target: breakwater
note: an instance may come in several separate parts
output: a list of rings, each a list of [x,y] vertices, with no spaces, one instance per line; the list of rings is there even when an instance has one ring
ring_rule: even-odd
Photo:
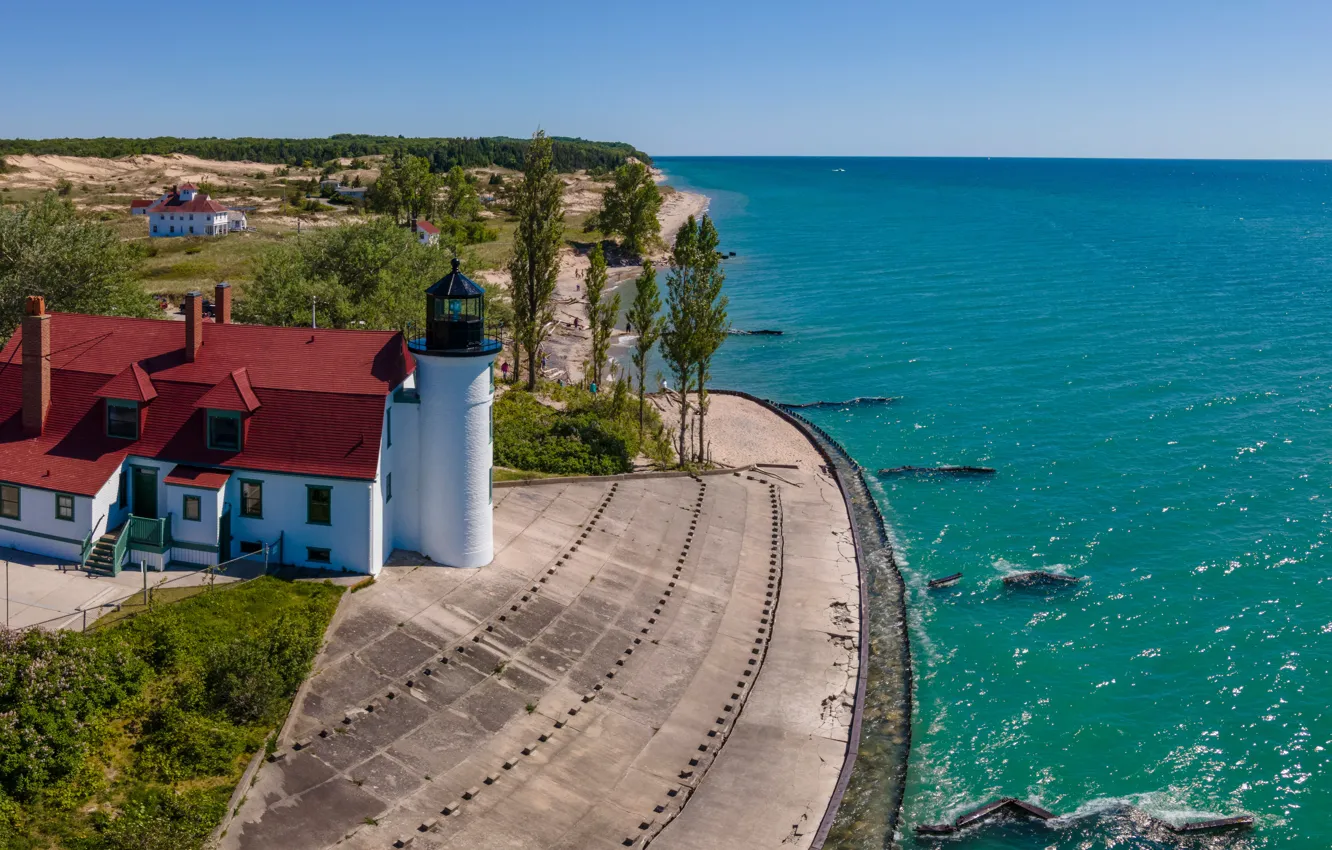
[[[904,796],[911,734],[912,676],[910,649],[906,624],[905,587],[898,569],[886,524],[860,468],[840,444],[821,428],[786,406],[741,391],[713,391],[742,397],[769,408],[804,433],[819,452],[841,488],[850,520],[860,573],[860,667],[848,754],[838,786],[813,842],[814,850],[880,850],[894,840]]]

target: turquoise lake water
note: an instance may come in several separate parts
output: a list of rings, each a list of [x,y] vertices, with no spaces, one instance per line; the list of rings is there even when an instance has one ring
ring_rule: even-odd
[[[1052,826],[991,827],[945,843],[968,848],[1140,847],[1124,823],[1101,814],[1126,801],[1172,821],[1251,813],[1256,829],[1218,846],[1322,849],[1332,845],[1332,581],[1332,554],[1325,547],[1332,515],[1332,164],[1041,160],[815,159],[661,159],[674,185],[707,193],[723,240],[734,327],[784,329],[781,338],[731,338],[714,364],[714,383],[789,402],[872,396],[901,397],[893,406],[810,412],[868,470],[907,464],[968,463],[997,467],[990,480],[871,479],[896,538],[907,588],[917,697],[903,826],[940,821],[999,795],[1018,796],[1070,817]],[[1033,568],[1086,577],[1076,589],[1046,595],[1005,589],[1003,575]],[[961,570],[965,580],[953,591],[927,591],[927,579]]]

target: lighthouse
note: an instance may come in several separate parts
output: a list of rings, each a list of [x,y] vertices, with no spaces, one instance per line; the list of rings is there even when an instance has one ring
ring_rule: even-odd
[[[456,257],[451,272],[426,290],[426,333],[409,343],[417,365],[416,386],[419,397],[419,524],[422,555],[447,566],[474,568],[488,565],[493,557],[493,364],[502,343],[485,335],[485,290],[461,273]]]

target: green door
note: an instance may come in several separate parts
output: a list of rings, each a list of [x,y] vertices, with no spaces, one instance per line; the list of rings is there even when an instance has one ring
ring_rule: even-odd
[[[132,513],[136,516],[151,519],[158,518],[157,501],[157,474],[156,469],[135,467],[133,471],[133,496]]]

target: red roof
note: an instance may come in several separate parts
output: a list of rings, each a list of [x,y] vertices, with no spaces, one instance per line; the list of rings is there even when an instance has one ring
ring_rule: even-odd
[[[211,200],[207,194],[196,194],[192,200],[183,200],[178,190],[157,201],[150,208],[150,212],[194,213],[203,212],[225,212],[227,208],[218,202]],[[179,188],[184,189],[191,188],[188,184]]]
[[[137,363],[133,363],[104,385],[94,394],[100,397],[141,402],[148,402],[157,397],[157,392],[146,372]]]
[[[136,199],[131,201],[130,205],[132,209],[152,207],[156,202],[155,200],[140,200]]]
[[[252,413],[261,406],[252,389],[246,367],[232,372],[216,384],[195,403],[195,407],[203,409],[214,409]]]
[[[197,191],[198,187],[194,184],[190,183],[186,183],[179,186],[178,189],[180,191],[192,190]]]
[[[93,496],[128,455],[201,466],[273,471],[370,480],[376,475],[386,398],[416,367],[400,333],[383,331],[346,331],[203,323],[203,344],[194,363],[185,360],[183,322],[55,313],[51,319],[51,404],[43,437],[24,439],[21,422],[21,329],[0,352],[0,479],[17,484]],[[158,395],[151,403],[138,441],[106,437],[100,390],[135,377],[132,366],[139,366]],[[247,404],[243,381],[257,406],[249,416],[241,453],[208,449],[205,432],[206,413],[196,406],[221,383]]]
[[[165,484],[218,490],[225,486],[231,473],[226,471],[182,465],[176,465],[167,475],[164,479]]]
[[[438,235],[441,230],[426,220],[417,220],[415,223],[417,230],[434,235]]]

